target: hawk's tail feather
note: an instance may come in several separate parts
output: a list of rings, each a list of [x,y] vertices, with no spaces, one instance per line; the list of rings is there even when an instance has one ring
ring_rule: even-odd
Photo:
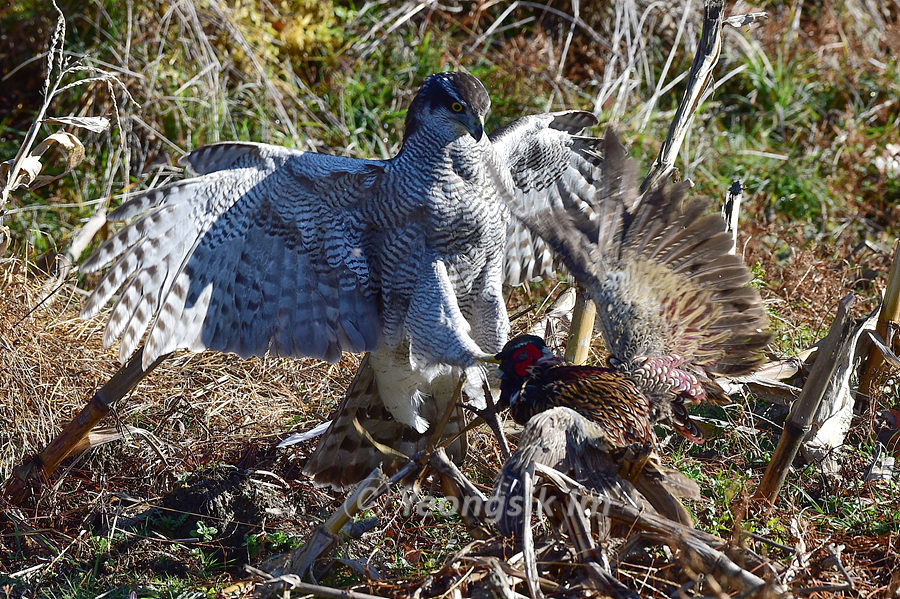
[[[358,483],[379,465],[389,475],[400,469],[408,458],[426,447],[431,435],[431,430],[419,433],[411,427],[396,420],[385,407],[379,393],[374,371],[366,354],[335,415],[331,425],[321,439],[315,452],[302,470],[321,486],[328,486],[340,491]],[[465,426],[465,417],[461,408],[457,408],[448,422],[444,431],[445,438],[459,433]],[[464,434],[446,449],[454,461],[461,462],[466,452],[466,440]],[[387,454],[378,446],[387,446],[393,453]]]

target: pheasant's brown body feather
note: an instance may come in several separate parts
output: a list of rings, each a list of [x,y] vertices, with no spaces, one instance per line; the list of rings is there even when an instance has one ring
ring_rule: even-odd
[[[522,390],[519,398],[511,406],[511,413],[517,422],[524,424],[536,414],[558,406],[566,406],[574,409],[594,422],[619,447],[651,440],[649,416],[649,403],[635,383],[614,369],[585,366],[545,365],[537,364],[532,369],[531,375]]]

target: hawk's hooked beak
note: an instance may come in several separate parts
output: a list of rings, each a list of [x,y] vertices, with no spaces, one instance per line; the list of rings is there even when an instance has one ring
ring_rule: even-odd
[[[476,141],[480,141],[482,139],[484,131],[483,125],[480,120],[472,125],[467,127],[470,134]]]
[[[466,113],[464,118],[459,119],[468,132],[476,141],[480,141],[483,138],[484,130],[482,119],[478,116],[470,113]]]

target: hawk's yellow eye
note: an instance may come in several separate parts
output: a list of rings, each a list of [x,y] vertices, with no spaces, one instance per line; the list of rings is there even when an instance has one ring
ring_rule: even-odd
[[[461,112],[465,109],[464,108],[460,103],[456,102],[455,102],[450,105],[452,111],[457,112]]]

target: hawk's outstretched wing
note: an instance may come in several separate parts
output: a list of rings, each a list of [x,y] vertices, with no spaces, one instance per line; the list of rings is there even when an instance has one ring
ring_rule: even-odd
[[[133,352],[149,325],[149,332],[143,357],[144,368],[159,357],[179,348],[231,351],[245,356],[269,353],[338,360],[342,350],[361,351],[375,348],[381,331],[377,301],[377,281],[371,279],[359,207],[375,194],[385,163],[324,155],[253,143],[225,143],[199,148],[181,160],[201,175],[138,194],[109,215],[111,220],[135,219],[107,241],[81,267],[88,273],[116,260],[81,311],[85,318],[98,312],[120,288],[124,289],[109,318],[103,341],[108,346],[121,336],[120,358],[124,360]]]
[[[507,240],[504,273],[505,283],[513,285],[553,275],[555,271],[554,254],[544,240],[533,232],[517,214],[541,214],[552,208],[568,208],[571,212],[583,214],[586,220],[592,220],[591,200],[600,181],[600,138],[578,137],[581,130],[598,124],[594,114],[582,111],[565,111],[523,117],[491,133],[490,137],[498,158],[508,166],[511,175],[516,206],[507,228]]]

